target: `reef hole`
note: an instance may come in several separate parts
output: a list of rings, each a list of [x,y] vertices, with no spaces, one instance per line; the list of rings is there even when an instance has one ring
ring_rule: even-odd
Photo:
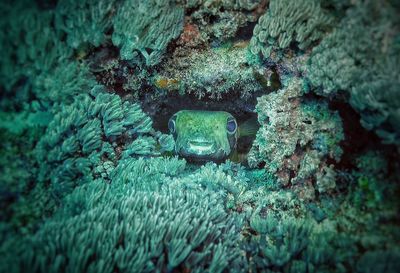
[[[239,128],[245,122],[251,121],[257,123],[257,115],[254,110],[257,102],[257,94],[255,94],[249,98],[245,99],[241,98],[238,96],[230,99],[224,98],[221,100],[199,99],[195,96],[190,94],[182,95],[175,93],[167,93],[162,98],[155,101],[151,95],[143,95],[140,99],[143,110],[152,118],[154,129],[168,134],[168,120],[172,115],[181,110],[192,110],[215,111],[225,111],[231,113],[236,118]],[[249,152],[256,135],[239,137],[237,144],[237,151],[239,155],[245,155]]]

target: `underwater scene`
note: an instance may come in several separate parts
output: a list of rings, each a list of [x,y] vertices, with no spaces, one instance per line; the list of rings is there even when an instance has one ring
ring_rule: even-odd
[[[4,1],[0,3],[0,61],[0,272],[91,273],[157,272],[162,273],[347,273],[399,273],[400,266],[400,0],[30,0]]]

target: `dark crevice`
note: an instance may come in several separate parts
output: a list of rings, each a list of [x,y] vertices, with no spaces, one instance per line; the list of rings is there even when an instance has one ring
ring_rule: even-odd
[[[37,0],[35,1],[37,5],[40,9],[45,10],[55,9],[57,5],[58,1],[59,0]]]
[[[186,8],[185,11],[185,16],[189,17],[193,16],[191,15],[198,10],[197,7],[192,7],[194,8]]]
[[[350,105],[343,100],[335,100],[330,103],[330,109],[338,111],[342,121],[344,135],[345,137],[341,144],[343,151],[342,157],[340,161],[336,166],[338,169],[349,170],[354,168],[354,158],[367,150],[372,150],[389,151],[387,150],[397,151],[393,145],[386,145],[382,144],[380,139],[373,131],[369,131],[363,127],[360,122],[361,117]]]
[[[334,99],[328,101],[329,105],[329,109],[333,111],[337,111],[341,119],[343,128],[344,138],[340,143],[343,153],[339,162],[337,162],[332,158],[327,158],[327,165],[334,165],[339,172],[343,171],[344,172],[356,168],[355,163],[355,159],[360,155],[369,150],[375,150],[383,152],[386,157],[393,157],[393,162],[396,162],[395,157],[398,160],[397,148],[393,145],[382,144],[381,140],[373,131],[369,131],[360,124],[361,116],[348,103],[349,99],[347,94],[344,92],[339,92]],[[327,101],[325,97],[319,95],[312,92],[310,92],[302,97],[302,101]]]
[[[256,22],[251,22],[246,25],[242,27],[240,27],[237,31],[235,36],[235,40],[244,40],[246,41],[251,39],[253,34],[254,27],[256,26]]]
[[[211,24],[217,23],[219,20],[220,19],[219,16],[213,15],[209,15],[208,19],[208,23]]]

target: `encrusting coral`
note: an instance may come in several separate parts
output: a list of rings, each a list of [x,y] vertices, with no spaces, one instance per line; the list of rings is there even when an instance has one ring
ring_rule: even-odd
[[[280,183],[285,186],[292,185],[304,199],[313,199],[315,185],[319,192],[335,189],[335,179],[329,179],[323,171],[329,167],[328,158],[338,162],[342,154],[340,143],[344,137],[340,118],[338,114],[328,109],[327,103],[304,99],[304,82],[300,79],[293,78],[287,85],[278,91],[258,98],[256,109],[261,127],[257,134],[256,138],[248,157],[250,166],[255,166],[264,162],[268,171],[276,175]],[[314,186],[316,178],[320,179]],[[322,179],[327,180],[322,183]]]
[[[174,83],[172,84],[158,85],[162,89],[166,89],[170,91],[177,91],[181,94],[193,94],[200,99],[209,98],[216,100],[220,100],[228,95],[234,94],[244,99],[248,98],[253,94],[261,91],[264,87],[257,78],[256,74],[269,74],[264,69],[256,70],[248,65],[246,55],[247,51],[247,47],[237,47],[233,45],[216,49],[212,49],[200,52],[194,52],[187,56],[178,56],[167,61],[162,74],[157,75],[156,80],[164,79]],[[268,76],[265,81],[269,80]]]
[[[230,39],[234,39],[241,30],[257,20],[262,10],[261,6],[265,5],[264,1],[258,0],[226,0],[218,1],[196,0],[181,0],[186,8],[194,10],[193,14],[188,18],[190,25],[193,25],[199,28],[201,39],[209,42],[213,45],[217,45],[222,44]]]

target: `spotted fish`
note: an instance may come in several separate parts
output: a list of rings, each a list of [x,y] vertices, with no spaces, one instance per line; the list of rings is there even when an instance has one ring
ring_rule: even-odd
[[[239,137],[247,135],[254,134],[258,128],[253,128],[254,126],[248,126],[243,130],[239,129],[237,121],[233,115],[224,111],[210,111],[188,110],[181,110],[173,115],[169,120],[168,127],[171,134],[173,134],[175,141],[175,152],[181,156],[196,161],[221,161],[233,155],[236,149]]]

